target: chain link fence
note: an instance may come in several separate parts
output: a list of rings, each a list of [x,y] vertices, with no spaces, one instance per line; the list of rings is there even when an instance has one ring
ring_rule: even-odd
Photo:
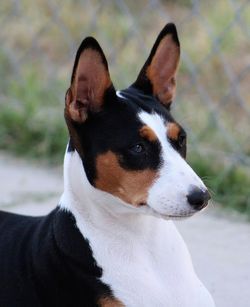
[[[76,49],[85,36],[92,35],[97,38],[107,56],[113,81],[117,88],[125,87],[134,81],[150,50],[161,28],[168,22],[175,22],[179,33],[182,50],[182,62],[179,73],[177,95],[173,110],[176,119],[189,131],[189,153],[199,153],[204,157],[211,157],[213,163],[220,161],[223,165],[223,172],[236,166],[241,167],[250,174],[250,134],[249,130],[250,106],[250,2],[246,0],[220,0],[216,1],[188,0],[169,1],[151,0],[135,1],[115,0],[111,1],[83,0],[40,0],[36,1],[26,0],[3,0],[0,6],[0,72],[1,76],[0,93],[0,103],[1,109],[7,104],[15,104],[15,110],[20,113],[26,100],[31,100],[30,107],[38,100],[37,112],[44,115],[37,116],[45,121],[39,126],[48,125],[47,121],[53,114],[63,122],[62,113],[62,105],[64,101],[64,94],[69,82],[70,75]],[[41,109],[50,109],[52,103],[56,112],[42,113]],[[12,142],[9,135],[4,147]],[[4,134],[11,134],[10,130],[5,129]],[[6,138],[1,131],[1,138]]]

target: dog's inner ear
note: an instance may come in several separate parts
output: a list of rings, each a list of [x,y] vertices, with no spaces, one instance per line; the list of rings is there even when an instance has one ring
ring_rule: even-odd
[[[70,117],[74,122],[83,123],[88,118],[88,112],[97,112],[101,109],[105,99],[105,94],[109,89],[114,90],[109,74],[107,61],[100,46],[94,38],[89,37],[84,40],[78,50],[76,57],[71,80],[71,85],[66,94],[66,115]]]
[[[144,65],[137,79],[133,85],[143,91],[147,94],[153,95],[164,105],[169,108],[173,98],[174,98],[176,87],[176,75],[178,67],[180,56],[180,46],[177,33],[176,28],[174,24],[167,24],[161,32],[158,37],[145,64]]]

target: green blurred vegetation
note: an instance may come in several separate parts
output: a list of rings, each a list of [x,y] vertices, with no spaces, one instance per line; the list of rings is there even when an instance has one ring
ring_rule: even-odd
[[[67,143],[68,135],[63,116],[63,101],[59,101],[59,97],[56,94],[56,90],[63,92],[65,87],[59,82],[50,83],[49,87],[46,81],[41,79],[36,71],[28,70],[20,83],[9,81],[9,85],[5,88],[6,94],[1,97],[0,126],[0,148],[5,150],[8,149],[19,155],[25,155],[31,158],[40,158],[49,159],[49,162],[56,163],[62,160],[63,154]],[[12,93],[10,99],[8,93]]]
[[[0,17],[5,17],[4,27],[0,36],[7,49],[0,47],[0,148],[33,158],[45,159],[53,163],[61,163],[68,137],[63,115],[64,95],[68,86],[73,60],[72,49],[75,51],[84,36],[93,35],[100,41],[109,61],[112,78],[117,88],[127,87],[133,81],[146,58],[158,32],[166,22],[165,12],[177,25],[183,52],[193,64],[192,69],[183,60],[180,69],[178,83],[178,93],[173,112],[176,118],[190,133],[190,145],[192,152],[189,156],[190,162],[196,171],[203,177],[213,193],[214,199],[226,207],[233,208],[250,216],[250,173],[248,168],[234,162],[230,164],[225,158],[216,155],[217,150],[230,154],[232,150],[220,128],[221,122],[228,135],[237,143],[235,150],[250,156],[249,117],[234,96],[218,52],[223,55],[223,59],[229,64],[234,75],[238,76],[247,64],[249,53],[249,40],[240,26],[236,25],[225,31],[235,17],[235,11],[226,0],[216,1],[216,10],[210,2],[201,1],[198,15],[190,15],[192,1],[185,0],[175,1],[162,1],[163,7],[148,11],[146,2],[127,1],[130,12],[125,14],[119,5],[100,6],[100,1],[91,1],[91,5],[76,0],[72,1],[63,0],[63,7],[56,0],[52,6],[49,1],[39,0],[36,4],[30,0],[23,0],[19,13],[12,14],[11,2],[5,2],[0,11]],[[242,79],[239,88],[245,102],[250,108],[249,79]],[[197,88],[198,83],[202,85],[211,98],[210,107],[206,106]],[[250,25],[250,10],[248,5],[241,16],[241,24]],[[206,147],[216,150],[206,153],[199,150]],[[14,61],[10,56],[8,49],[16,57]],[[226,95],[226,100],[221,104],[220,99]],[[181,20],[185,20],[184,24],[179,26]],[[191,69],[196,70],[193,77]],[[32,44],[37,47],[30,50]],[[214,117],[213,109],[217,110]],[[238,4],[245,3],[240,0]]]

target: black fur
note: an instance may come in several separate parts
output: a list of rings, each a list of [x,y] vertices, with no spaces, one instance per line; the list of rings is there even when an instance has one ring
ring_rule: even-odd
[[[70,137],[67,149],[68,152],[73,152],[75,149],[72,139]]]
[[[81,124],[74,124],[75,130],[76,131],[84,153],[81,157],[88,179],[92,185],[96,177],[96,160],[97,156],[108,151],[112,151],[118,155],[120,164],[124,168],[130,170],[142,170],[147,168],[157,170],[161,164],[160,155],[161,147],[159,142],[149,142],[144,140],[139,134],[139,130],[143,125],[138,118],[138,114],[141,110],[150,113],[158,113],[166,122],[175,122],[169,111],[154,97],[146,94],[133,85],[119,93],[125,98],[116,96],[111,99],[106,99],[102,111],[95,113],[90,113],[85,123]],[[143,144],[146,150],[144,154],[138,155],[134,155],[130,152],[130,148],[137,144]],[[186,147],[179,147],[178,142],[170,141],[174,148],[185,158]],[[184,130],[181,128],[182,133],[185,134]]]
[[[111,289],[100,281],[102,274],[102,270],[97,265],[93,257],[91,249],[88,242],[81,234],[76,226],[75,220],[71,213],[56,208],[48,216],[42,217],[30,217],[2,212],[0,212],[0,231],[1,235],[0,246],[0,307],[37,307],[41,306],[82,307],[82,306],[91,307],[97,306],[98,299],[102,296],[108,296],[112,295]]]

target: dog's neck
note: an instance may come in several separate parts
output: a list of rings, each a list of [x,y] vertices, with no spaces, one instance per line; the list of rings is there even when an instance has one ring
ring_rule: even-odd
[[[88,223],[88,228],[90,227],[106,234],[110,233],[114,234],[116,230],[120,233],[126,233],[127,236],[129,231],[134,236],[141,236],[145,237],[147,232],[152,234],[153,227],[155,230],[156,223],[158,219],[149,215],[141,214],[138,209],[124,203],[116,197],[95,188],[90,184],[87,177],[81,160],[77,151],[68,152],[66,151],[64,162],[64,192],[60,201],[60,206],[72,212],[76,219],[78,226],[82,232],[81,225]]]
[[[201,286],[200,282],[194,272],[190,257],[183,241],[172,221],[166,221],[148,214],[143,214],[133,207],[106,193],[96,189],[90,184],[86,176],[82,162],[77,152],[66,152],[64,166],[64,180],[65,190],[61,199],[61,207],[72,212],[75,218],[77,226],[82,234],[88,241],[96,263],[103,269],[101,280],[105,284],[111,285],[115,296],[127,306],[164,306],[167,300],[171,306],[213,306],[211,299],[205,288]]]

